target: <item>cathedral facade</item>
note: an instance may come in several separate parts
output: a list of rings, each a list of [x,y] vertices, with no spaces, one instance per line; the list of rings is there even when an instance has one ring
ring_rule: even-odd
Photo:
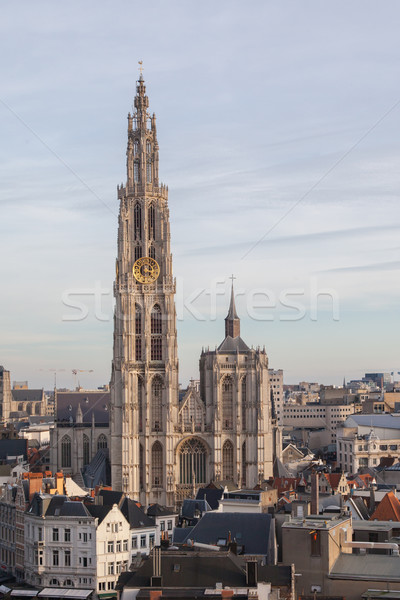
[[[223,343],[214,351],[203,351],[200,360],[200,386],[190,385],[183,398],[179,393],[175,302],[175,281],[173,277],[167,188],[159,182],[158,168],[159,158],[155,116],[148,113],[149,104],[142,74],[137,83],[134,115],[128,114],[127,183],[118,187],[119,202],[118,252],[114,290],[116,305],[114,319],[114,347],[112,368],[110,426],[112,486],[146,505],[153,501],[172,506],[194,492],[196,486],[215,480],[229,480],[242,487],[253,487],[272,475],[273,462],[281,447],[280,431],[273,416],[267,356],[265,350],[249,348],[240,336],[240,321],[236,312],[233,287]]]

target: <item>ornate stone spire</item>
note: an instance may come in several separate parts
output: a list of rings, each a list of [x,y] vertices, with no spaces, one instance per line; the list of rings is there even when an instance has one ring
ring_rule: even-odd
[[[233,338],[240,336],[240,320],[237,314],[236,310],[234,294],[233,281],[234,277],[232,276],[231,296],[229,309],[227,317],[225,319],[225,337],[229,336]]]

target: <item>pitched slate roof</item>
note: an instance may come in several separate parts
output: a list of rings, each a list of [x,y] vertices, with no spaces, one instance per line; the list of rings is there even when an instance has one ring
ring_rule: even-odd
[[[18,456],[23,455],[25,461],[27,459],[28,439],[0,439],[0,460],[5,461],[7,458],[7,456]]]
[[[50,516],[61,517],[65,516],[74,517],[86,517],[90,516],[89,512],[82,502],[78,501],[71,501],[66,495],[52,495],[35,493],[27,512],[39,516]]]
[[[253,554],[267,556],[269,549],[269,544],[272,518],[270,514],[264,513],[229,513],[207,512],[203,516],[186,538],[186,541],[191,540],[202,543],[217,545],[219,540],[224,540],[228,543],[229,534],[233,542],[234,538],[239,546],[244,546],[244,552],[247,554]]]
[[[105,505],[107,506],[88,504],[86,507],[88,511],[93,517],[98,519],[99,524],[101,523],[110,511],[112,509],[112,505]]]
[[[124,498],[122,505],[120,502],[120,509],[123,514],[129,523],[131,528],[155,527],[153,520],[148,517],[144,511],[132,500],[128,498]]]
[[[391,490],[385,495],[372,515],[371,514],[370,520],[389,521],[400,521],[400,502]]]
[[[200,588],[215,587],[216,582],[221,582],[222,586],[237,587],[246,587],[246,574],[237,562],[237,558],[227,553],[205,552],[190,552],[186,553],[174,552],[162,553],[161,563],[162,567],[162,588]],[[135,573],[126,573],[123,578],[121,577],[117,587],[118,590],[123,586],[136,588],[149,587],[153,573],[153,560],[150,556]]]
[[[231,336],[227,336],[218,348],[218,352],[224,353],[235,352],[245,352],[245,353],[250,351],[250,349],[240,336],[233,338]]]
[[[44,398],[44,389],[11,389],[13,401],[18,402],[41,402]]]
[[[165,516],[169,516],[178,514],[178,510],[177,512],[173,507],[169,507],[161,505],[157,503],[154,503],[149,506],[147,510],[147,515],[150,517]]]
[[[221,487],[220,489],[214,488],[199,488],[197,492],[196,499],[199,500],[203,500],[205,499],[210,506],[212,510],[216,510],[219,505],[219,501],[222,498],[224,491]]]
[[[83,417],[83,423],[91,424],[93,414],[97,424],[102,423],[109,424],[109,408],[111,396],[110,392],[100,391],[97,392],[87,391],[81,392],[57,392],[56,397],[56,421],[60,422],[71,423],[76,422],[76,413],[80,404]]]
[[[204,513],[211,510],[210,506],[206,500],[189,499],[185,499],[182,505],[181,510],[181,516],[185,518],[192,519],[196,516],[197,511]]]

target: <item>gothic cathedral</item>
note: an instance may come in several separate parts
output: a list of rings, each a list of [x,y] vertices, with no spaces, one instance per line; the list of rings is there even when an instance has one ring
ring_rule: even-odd
[[[206,484],[213,480],[230,480],[240,486],[251,488],[272,475],[273,463],[281,448],[280,431],[274,418],[269,383],[268,358],[264,349],[250,349],[240,337],[240,321],[236,312],[233,289],[228,315],[225,321],[225,338],[216,351],[202,351],[200,362],[200,388],[192,383],[184,394],[179,393],[175,302],[175,281],[173,277],[167,187],[159,183],[158,166],[159,160],[155,116],[148,113],[149,104],[143,78],[141,74],[137,84],[134,115],[128,115],[127,184],[117,188],[120,202],[117,259],[114,292],[116,300],[114,320],[114,347],[111,386],[111,460],[113,489],[119,490],[147,505],[151,502],[173,505],[192,494],[197,486]]]

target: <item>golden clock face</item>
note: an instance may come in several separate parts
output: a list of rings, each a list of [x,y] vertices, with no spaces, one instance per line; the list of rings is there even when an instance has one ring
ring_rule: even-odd
[[[137,281],[144,284],[154,282],[158,277],[160,273],[160,268],[157,262],[153,259],[149,257],[142,257],[135,262],[133,266],[133,274]]]

